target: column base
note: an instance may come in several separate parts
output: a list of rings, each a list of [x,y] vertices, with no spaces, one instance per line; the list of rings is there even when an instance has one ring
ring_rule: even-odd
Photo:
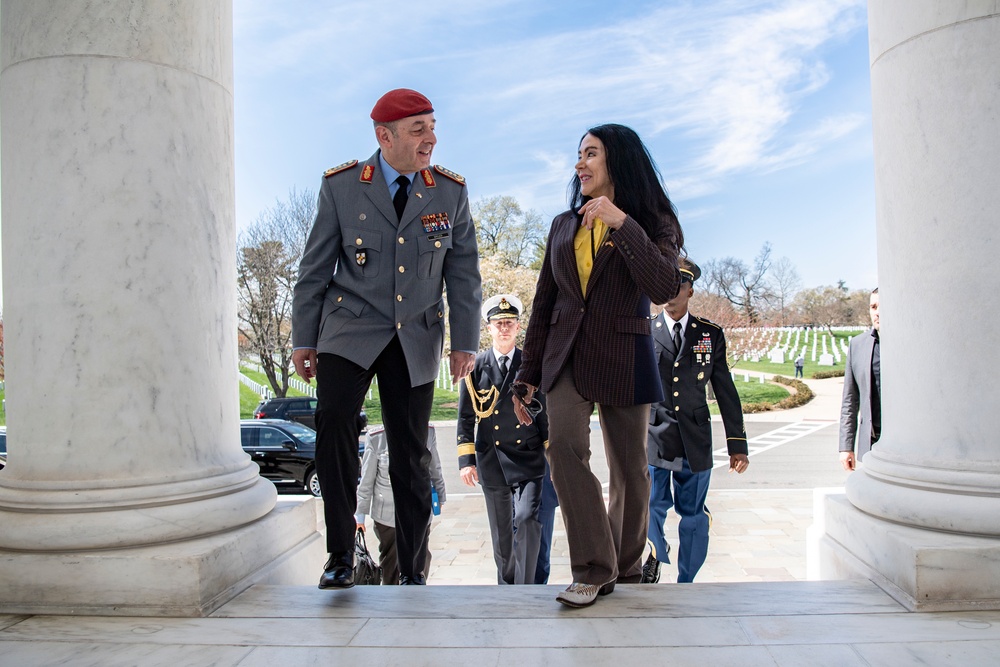
[[[325,543],[318,529],[318,501],[313,499],[280,501],[271,512],[251,524],[213,536],[152,546],[71,553],[0,551],[0,613],[129,616],[206,616],[252,585],[259,583],[300,585],[317,583],[326,557]]]
[[[813,551],[809,569],[823,579],[868,578],[911,611],[1000,610],[1000,539],[933,531],[898,524],[864,513],[852,505],[844,494],[825,496],[815,519],[822,532]]]

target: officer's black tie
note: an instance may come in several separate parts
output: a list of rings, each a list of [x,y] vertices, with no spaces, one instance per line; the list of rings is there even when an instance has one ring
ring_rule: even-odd
[[[673,324],[673,333],[672,340],[675,350],[675,355],[679,356],[681,349],[681,336],[680,338],[681,325],[678,321]]]
[[[393,198],[393,204],[398,218],[401,222],[402,215],[407,203],[408,197],[407,189],[409,185],[409,180],[405,175],[400,175],[395,181],[399,186],[396,193]]]
[[[508,356],[501,356],[499,362],[500,360],[500,373],[503,378],[506,378],[508,371]]]

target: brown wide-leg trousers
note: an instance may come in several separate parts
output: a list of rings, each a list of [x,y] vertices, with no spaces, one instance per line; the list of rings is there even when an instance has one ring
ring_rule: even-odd
[[[570,553],[573,582],[600,585],[616,580],[637,582],[641,574],[641,559],[646,540],[650,481],[647,464],[646,446],[649,404],[619,407],[597,404],[609,471],[609,504],[605,506],[601,483],[590,469],[590,420],[595,404],[576,392],[571,365],[569,363],[546,396],[549,425],[549,445],[547,450],[553,483],[560,501]]]

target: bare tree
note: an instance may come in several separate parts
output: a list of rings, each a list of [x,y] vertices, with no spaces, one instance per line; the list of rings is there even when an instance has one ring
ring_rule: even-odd
[[[779,326],[785,326],[787,322],[791,304],[796,293],[801,287],[801,280],[794,265],[788,257],[783,257],[771,265],[770,274],[767,281],[772,298],[772,304],[776,312]]]
[[[286,201],[277,201],[274,207],[264,211],[240,234],[237,261],[239,307],[238,314],[241,353],[258,357],[275,395],[284,397],[287,393],[291,361],[291,316],[292,290],[297,277],[297,270],[315,214],[316,196],[308,190],[300,192],[292,189]]]
[[[534,210],[524,211],[515,198],[505,195],[479,199],[472,206],[473,217],[476,222],[478,247],[481,257],[492,257],[501,265],[507,267],[522,267],[531,266],[538,268],[544,247],[546,231],[541,215]]]
[[[842,279],[837,285],[806,289],[798,293],[793,304],[798,308],[802,322],[824,327],[833,335],[832,326],[866,324],[870,321],[867,315],[870,291],[866,290],[850,290]]]
[[[706,290],[710,292],[726,298],[739,310],[743,313],[749,325],[757,324],[761,318],[762,309],[767,306],[773,296],[766,278],[771,265],[770,257],[771,247],[766,241],[751,266],[734,257],[727,257],[720,260],[711,260],[705,265],[706,283]]]
[[[731,302],[724,297],[704,291],[699,291],[696,283],[695,292],[689,303],[689,310],[696,315],[712,321],[726,330],[734,328],[747,326],[743,313],[734,308]]]

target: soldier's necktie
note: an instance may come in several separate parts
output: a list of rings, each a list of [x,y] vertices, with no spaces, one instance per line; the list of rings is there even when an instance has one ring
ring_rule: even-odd
[[[681,349],[681,336],[680,338],[681,325],[678,321],[673,324],[673,333],[672,340],[675,350],[675,356],[679,356]]]
[[[508,371],[508,356],[501,356],[499,362],[500,360],[500,372],[502,377],[506,378]]]
[[[393,204],[397,215],[397,219],[401,221],[402,215],[407,203],[408,197],[407,189],[409,185],[409,180],[405,175],[400,175],[395,181],[399,186],[396,193],[393,198]]]

